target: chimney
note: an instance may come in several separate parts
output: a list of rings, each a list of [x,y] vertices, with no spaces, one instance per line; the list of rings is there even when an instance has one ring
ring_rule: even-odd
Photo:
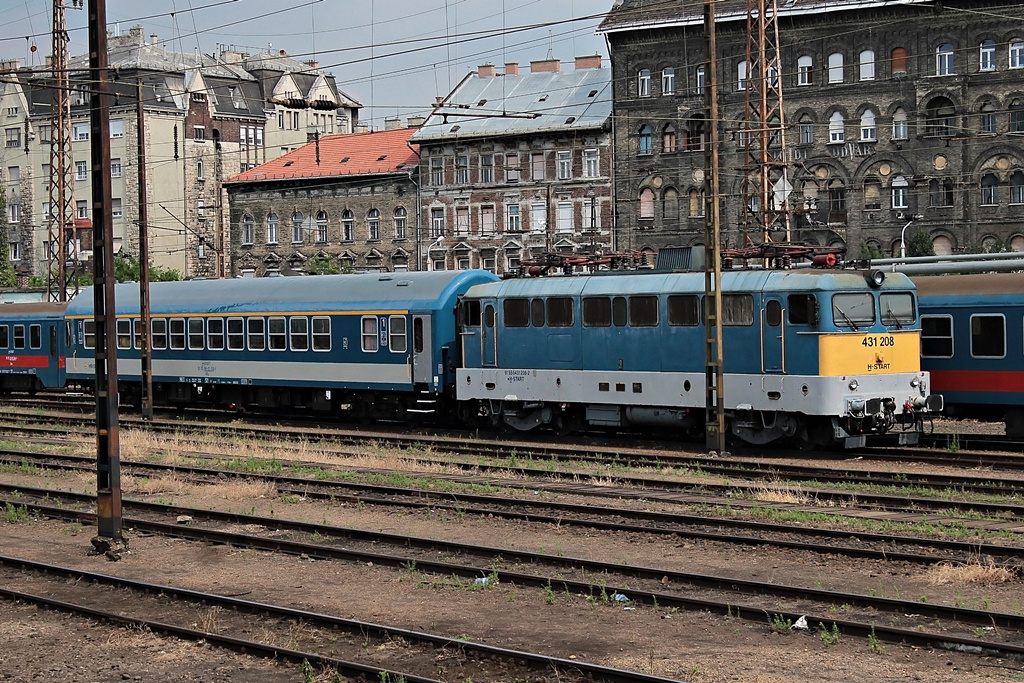
[[[306,60],[304,63],[310,67],[311,69],[318,70],[319,68],[319,62],[316,60]]]
[[[410,128],[418,128],[422,127],[425,122],[425,117],[417,115],[408,117],[407,122],[407,126]]]
[[[396,130],[402,128],[400,118],[396,116],[397,117],[389,117],[385,118],[384,125],[384,130],[387,131]]]
[[[442,105],[444,101],[445,98],[442,96],[435,96],[435,101],[434,106],[437,107]]]
[[[158,40],[158,35],[156,34],[150,34],[150,44],[152,45],[156,45]]]
[[[494,65],[488,64],[478,66],[477,75],[482,78],[490,78],[495,76],[495,69]]]
[[[586,69],[599,69],[602,65],[602,57],[598,54],[590,56],[577,56],[575,59],[575,70]]]
[[[519,67],[518,63],[513,62],[509,63],[506,63],[504,72],[506,76],[511,75],[519,76]]]
[[[531,73],[558,72],[560,71],[560,61],[556,59],[544,59],[546,60],[530,61],[530,69]]]

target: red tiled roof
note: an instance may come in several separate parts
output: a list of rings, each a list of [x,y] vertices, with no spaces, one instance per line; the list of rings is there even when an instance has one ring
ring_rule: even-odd
[[[393,130],[364,133],[327,135],[319,138],[320,164],[316,164],[316,144],[312,142],[238,175],[229,178],[224,182],[255,182],[316,177],[330,177],[407,172],[418,165],[418,156],[413,150],[418,151],[419,145],[408,146],[407,142],[416,129],[412,128],[403,128]]]

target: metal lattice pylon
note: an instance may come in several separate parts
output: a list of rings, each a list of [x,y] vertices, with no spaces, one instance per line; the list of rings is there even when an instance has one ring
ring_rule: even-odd
[[[70,81],[68,71],[68,37],[65,18],[65,8],[62,0],[53,0],[52,64],[53,82],[50,121],[51,125],[48,233],[47,278],[48,300],[53,301],[66,301],[69,289],[75,294],[78,290],[75,269],[78,259],[76,236],[72,170],[73,163],[71,132]],[[75,0],[74,7],[81,8],[81,2]]]
[[[772,233],[783,233],[785,242],[790,242],[790,218],[787,201],[792,188],[788,179],[778,25],[776,0],[748,0],[746,72],[739,75],[745,79],[746,107],[741,132],[745,158],[742,170],[742,202],[739,221],[743,237],[741,246],[747,246],[754,238],[752,233],[758,233],[761,243],[773,242]]]

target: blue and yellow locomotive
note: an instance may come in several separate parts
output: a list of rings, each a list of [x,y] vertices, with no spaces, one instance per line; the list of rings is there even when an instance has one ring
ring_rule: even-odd
[[[460,303],[460,331],[463,365],[457,372],[457,393],[466,417],[475,415],[522,430],[544,425],[567,430],[587,425],[614,428],[651,425],[693,432],[703,428],[705,399],[704,324],[704,276],[700,273],[648,272],[514,279],[472,287]],[[917,443],[925,414],[941,408],[941,397],[930,397],[928,374],[919,370],[920,331],[915,290],[907,276],[864,271],[803,269],[726,271],[722,274],[724,391],[730,433],[748,443],[761,444],[786,438],[808,445],[864,446],[868,437],[896,432],[900,443]]]

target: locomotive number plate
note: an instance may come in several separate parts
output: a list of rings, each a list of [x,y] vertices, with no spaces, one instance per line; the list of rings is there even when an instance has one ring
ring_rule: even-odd
[[[895,346],[895,337],[892,335],[865,335],[861,341],[861,345],[868,348],[881,347],[891,347]]]

